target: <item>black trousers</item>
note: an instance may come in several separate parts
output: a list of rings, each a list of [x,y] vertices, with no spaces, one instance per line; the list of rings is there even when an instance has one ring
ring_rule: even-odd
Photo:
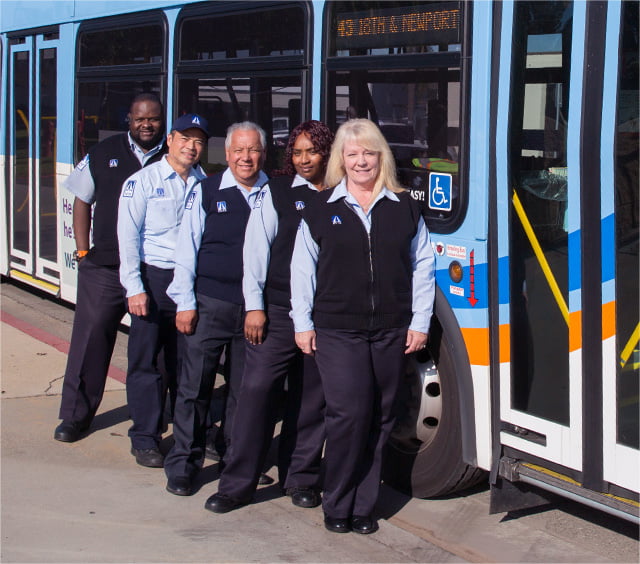
[[[243,306],[197,294],[198,320],[195,331],[192,335],[184,336],[184,344],[182,366],[178,379],[178,389],[173,421],[174,445],[165,459],[164,467],[167,477],[192,477],[202,466],[204,460],[208,417],[212,393],[221,356],[226,346],[227,392],[223,422],[226,445],[230,443],[234,422],[237,402],[245,365],[244,312]]]
[[[150,301],[148,315],[144,317],[132,316],[128,345],[128,368],[126,384],[127,398],[130,415],[133,423],[128,433],[134,449],[147,449],[157,447],[161,438],[163,413],[166,394],[162,379],[166,377],[169,381],[169,387],[175,387],[180,360],[179,344],[181,340],[175,326],[176,305],[165,293],[173,277],[173,269],[161,269],[141,262],[141,277]],[[159,358],[163,363],[159,366]]]
[[[319,487],[321,457],[324,440],[324,399],[319,375],[313,358],[303,355],[296,346],[292,321],[289,317],[289,307],[271,306],[267,310],[268,322],[266,337],[261,345],[247,344],[245,372],[236,413],[237,424],[233,429],[230,450],[226,459],[226,465],[221,477],[218,491],[240,500],[249,500],[255,492],[260,474],[264,466],[278,416],[278,408],[282,403],[285,381],[289,384],[285,399],[283,421],[279,447],[278,463],[280,484],[284,487]]]
[[[317,343],[316,359],[326,400],[326,437],[323,505],[324,513],[335,518],[348,518],[353,515],[366,516],[372,513],[378,496],[380,484],[382,451],[394,423],[393,407],[399,384],[405,369],[405,348],[407,328],[366,331],[316,329]]]
[[[59,415],[62,420],[90,424],[99,406],[103,396],[107,374],[113,352],[119,325],[126,312],[125,292],[119,281],[119,270],[117,266],[103,266],[93,263],[89,256],[79,263],[76,307],[69,353],[64,378]]]

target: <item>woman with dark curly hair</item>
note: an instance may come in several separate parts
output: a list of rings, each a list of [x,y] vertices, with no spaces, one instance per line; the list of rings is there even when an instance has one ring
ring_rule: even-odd
[[[254,495],[271,440],[286,380],[288,385],[279,445],[278,469],[280,485],[298,507],[314,507],[320,504],[319,483],[320,464],[324,439],[324,395],[313,357],[301,353],[295,343],[293,323],[289,316],[290,306],[290,264],[296,233],[304,208],[324,186],[324,177],[334,135],[323,122],[312,120],[298,125],[292,132],[286,148],[285,175],[271,179],[258,196],[248,222],[245,238],[243,291],[245,300],[246,365],[236,415],[243,424],[234,426],[227,463],[221,477],[218,492],[207,500],[205,508],[217,513],[224,513],[249,502]]]

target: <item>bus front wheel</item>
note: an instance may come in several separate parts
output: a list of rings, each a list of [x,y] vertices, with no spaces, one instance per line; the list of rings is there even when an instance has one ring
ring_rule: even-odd
[[[451,345],[438,320],[434,316],[427,348],[410,359],[398,396],[396,406],[397,420],[387,445],[383,473],[385,483],[412,496],[424,498],[446,495],[471,487],[483,479],[486,473],[464,462],[462,458],[462,438],[459,391]]]

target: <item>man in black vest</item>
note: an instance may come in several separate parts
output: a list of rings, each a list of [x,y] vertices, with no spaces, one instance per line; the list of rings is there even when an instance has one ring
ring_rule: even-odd
[[[261,188],[269,180],[261,169],[265,156],[265,132],[251,121],[230,125],[225,142],[225,151],[228,168],[223,172],[209,177],[194,189],[188,198],[175,250],[175,274],[167,293],[177,304],[176,327],[186,336],[182,367],[178,381],[178,391],[173,421],[174,446],[165,458],[164,467],[168,479],[166,489],[174,495],[192,495],[192,479],[204,463],[206,438],[206,423],[215,377],[222,352],[226,347],[228,392],[223,428],[227,446],[232,432],[235,409],[244,370],[244,301],[242,291],[244,233],[251,209]]]
[[[71,342],[64,379],[59,417],[63,420],[55,430],[54,439],[65,442],[75,442],[88,429],[101,401],[119,324],[126,311],[124,292],[119,280],[119,258],[116,225],[119,198],[123,182],[132,174],[148,164],[159,160],[162,154],[164,126],[163,107],[156,94],[139,94],[133,99],[128,116],[129,131],[106,139],[92,148],[74,170],[64,184],[75,196],[73,208],[73,227],[77,250],[74,255],[78,265],[77,300]],[[93,246],[90,250],[91,207],[95,204],[93,219]]]

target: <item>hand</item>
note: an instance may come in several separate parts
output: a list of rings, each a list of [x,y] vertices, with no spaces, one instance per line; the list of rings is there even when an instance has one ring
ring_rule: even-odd
[[[128,298],[128,310],[131,315],[135,315],[141,317],[148,315],[149,311],[149,298],[147,293],[143,293],[138,294],[134,295]]]
[[[295,340],[297,345],[304,354],[308,354],[313,356],[316,349],[316,335],[315,330],[309,330],[311,331],[297,332],[295,334]]]
[[[405,355],[424,349],[426,345],[428,339],[428,335],[429,334],[411,330],[409,328],[407,335]]]
[[[253,345],[258,345],[262,344],[264,337],[264,331],[267,320],[267,317],[264,310],[251,310],[246,313],[244,325],[244,332],[246,340]]]
[[[198,319],[198,315],[197,310],[187,310],[183,311],[177,312],[176,317],[176,327],[179,332],[186,335],[190,335],[194,333],[197,323]]]

